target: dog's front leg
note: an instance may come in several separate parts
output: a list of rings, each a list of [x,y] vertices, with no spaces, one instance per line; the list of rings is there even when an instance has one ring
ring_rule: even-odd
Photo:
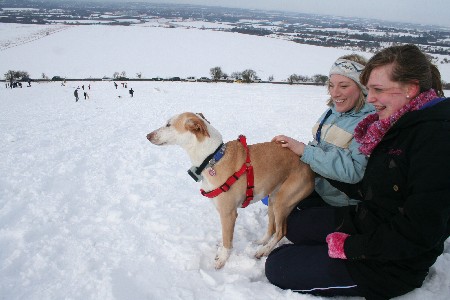
[[[216,260],[215,264],[215,268],[218,269],[222,268],[225,264],[231,252],[235,224],[237,216],[237,212],[236,208],[228,210],[220,209],[219,207],[219,212],[221,221],[222,229],[222,246],[219,247],[215,260]]]

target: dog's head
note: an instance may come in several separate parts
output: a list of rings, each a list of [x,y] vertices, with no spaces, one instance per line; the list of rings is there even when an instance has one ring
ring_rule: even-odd
[[[207,120],[204,117],[202,113],[198,114],[187,112],[175,116],[169,119],[165,126],[155,130],[147,135],[147,139],[152,143],[156,145],[175,145],[186,146],[195,143],[201,143],[206,139],[211,137],[211,130],[214,130]]]

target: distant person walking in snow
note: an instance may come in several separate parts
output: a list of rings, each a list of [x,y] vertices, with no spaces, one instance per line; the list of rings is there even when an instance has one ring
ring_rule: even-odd
[[[74,93],[75,99],[76,97],[76,101],[77,103],[79,99],[78,90],[78,89],[75,89]]]
[[[129,93],[131,96],[132,98],[134,94],[134,89],[133,91],[132,87],[129,91]]]
[[[87,99],[89,99],[89,97],[87,93],[88,92],[84,92],[84,97],[85,101]]]
[[[115,81],[114,84],[114,85],[117,90],[118,85]]]

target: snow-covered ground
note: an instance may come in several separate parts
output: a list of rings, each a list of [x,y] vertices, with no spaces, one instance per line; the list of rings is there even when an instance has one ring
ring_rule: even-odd
[[[45,25],[40,32],[56,27],[66,29],[61,31],[54,31],[35,40],[37,25],[2,25],[0,27],[0,38],[5,33],[8,48],[1,51],[0,74],[4,74],[9,70],[23,70],[29,72],[32,78],[41,78],[42,72],[49,77],[58,76],[70,78],[101,78],[105,76],[112,77],[114,73],[125,71],[128,77],[135,78],[137,73],[141,73],[144,78],[178,76],[184,78],[191,76],[210,76],[209,69],[218,66],[229,75],[234,72],[252,68],[260,78],[267,80],[269,76],[274,76],[275,80],[284,80],[294,73],[305,75],[326,74],[335,58],[349,51],[303,45],[288,41],[226,32],[196,29],[155,27],[145,24],[141,26],[113,26],[89,25],[83,26]],[[24,42],[24,37],[28,34],[33,42]],[[11,38],[11,31],[16,33]],[[11,47],[16,42],[18,47]],[[19,41],[16,37],[22,37]]]
[[[237,71],[253,69],[261,79],[266,80],[272,75],[276,81],[286,80],[292,74],[312,76],[316,74],[328,74],[331,65],[337,57],[350,53],[348,50],[304,45],[282,39],[255,36],[226,32],[183,27],[173,28],[156,27],[154,22],[137,25],[126,26],[82,25],[84,26],[0,24],[0,74],[4,74],[9,70],[21,70],[29,72],[31,78],[40,78],[43,73],[50,78],[57,76],[72,78],[93,78],[112,77],[115,72],[125,72],[129,78],[136,78],[136,73],[141,73],[144,78],[167,77],[210,76],[209,69],[218,66],[229,75]],[[450,82],[450,64],[439,64],[444,81]],[[373,54],[367,53],[359,53],[368,58]],[[215,27],[219,24],[209,23]],[[192,22],[194,27],[199,23]],[[205,21],[205,27],[210,27]],[[184,21],[183,26],[189,24]]]
[[[250,143],[267,141],[277,134],[284,133],[308,142],[311,137],[310,128],[324,109],[327,96],[325,87],[260,84],[226,84],[151,82],[128,83],[136,91],[133,99],[120,84],[116,91],[112,82],[68,82],[66,86],[55,83],[42,83],[19,89],[1,88],[0,97],[0,170],[0,294],[2,299],[290,299],[317,299],[312,297],[278,289],[270,284],[264,276],[264,259],[258,260],[253,257],[257,247],[253,242],[263,235],[267,221],[265,204],[257,203],[240,210],[235,232],[234,251],[223,270],[215,271],[213,261],[221,235],[218,215],[209,200],[200,195],[199,186],[185,173],[191,164],[185,152],[177,147],[157,147],[147,141],[145,134],[163,125],[170,116],[184,111],[203,112],[210,122],[223,133],[225,142],[245,133]],[[450,294],[450,246],[447,241],[446,250],[432,269],[423,287],[401,299],[447,299]],[[90,85],[89,100],[80,99],[77,104],[73,95],[74,88]]]
[[[214,270],[214,258],[221,233],[218,215],[210,201],[199,194],[199,186],[185,173],[190,166],[188,156],[178,147],[157,147],[147,141],[146,134],[165,123],[170,116],[186,111],[202,112],[223,135],[225,141],[236,139],[239,134],[246,134],[249,143],[268,141],[275,135],[283,133],[307,142],[311,137],[311,127],[326,107],[326,87],[266,84],[217,84],[178,82],[129,82],[127,89],[119,85],[118,90],[109,82],[67,82],[66,87],[58,83],[32,83],[32,87],[10,89],[0,86],[0,299],[285,299],[322,299],[278,289],[270,284],[264,276],[264,259],[252,258],[258,246],[252,243],[264,234],[266,223],[266,206],[257,203],[239,211],[232,254],[224,269]],[[253,67],[258,73],[283,78],[293,73],[304,74],[327,73],[330,63],[344,52],[327,48],[304,46],[284,41],[193,29],[177,29],[88,26],[72,27],[42,35],[42,27],[0,24],[0,41],[16,41],[10,30],[16,26],[22,42],[0,51],[0,71],[23,70],[38,78],[42,72],[50,76],[111,76],[114,71],[141,72],[147,77],[180,75],[207,76],[210,67],[218,65],[228,72]],[[433,267],[422,288],[400,298],[410,300],[434,299],[441,300],[450,298],[450,242],[447,240],[445,252]],[[90,99],[85,101],[81,89],[79,102],[75,103],[73,91],[84,84]],[[196,38],[205,50],[201,53],[192,53],[194,46],[188,42]],[[231,55],[225,52],[231,44],[237,49]],[[41,37],[24,42],[22,38],[32,35]],[[136,91],[133,99],[128,93],[129,87]],[[211,39],[208,47],[204,37]],[[260,55],[253,61],[252,55]]]

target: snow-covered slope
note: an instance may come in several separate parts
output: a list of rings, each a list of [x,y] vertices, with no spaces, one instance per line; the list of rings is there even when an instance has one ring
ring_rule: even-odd
[[[129,78],[136,78],[136,73],[141,73],[144,78],[179,76],[185,78],[189,76],[210,76],[209,70],[217,66],[230,75],[234,72],[252,68],[263,81],[272,75],[276,81],[284,80],[293,74],[308,75],[322,74],[328,75],[330,65],[336,58],[350,52],[345,50],[307,45],[303,45],[281,39],[253,36],[219,31],[179,28],[168,28],[148,26],[113,26],[91,25],[80,26],[0,24],[0,75],[10,70],[23,70],[29,72],[32,78],[40,78],[43,73],[49,77],[58,76],[70,78],[100,78],[104,76],[112,77],[115,72],[125,72]],[[439,65],[445,81],[450,81],[450,64]],[[359,53],[369,58],[371,53]]]
[[[89,98],[75,102],[73,90],[84,83],[68,82],[66,86],[55,83],[43,83],[17,89],[0,88],[0,170],[0,294],[3,299],[267,299],[320,299],[279,289],[268,282],[264,275],[264,259],[256,260],[253,256],[258,246],[253,243],[265,232],[267,207],[259,202],[239,211],[233,252],[225,267],[219,271],[214,270],[214,258],[221,234],[218,215],[209,200],[200,195],[198,186],[185,171],[191,166],[187,155],[179,147],[155,147],[146,140],[146,133],[163,125],[170,116],[185,111],[203,112],[211,123],[221,131],[226,141],[234,139],[240,134],[246,134],[249,143],[267,141],[281,132],[307,142],[311,137],[310,128],[324,109],[327,96],[325,87],[261,84],[226,84],[151,82],[128,83],[136,91],[133,99],[121,85],[116,90],[111,82],[84,82]],[[438,259],[423,287],[400,299],[447,299],[450,294],[450,246],[447,241],[446,252]]]

